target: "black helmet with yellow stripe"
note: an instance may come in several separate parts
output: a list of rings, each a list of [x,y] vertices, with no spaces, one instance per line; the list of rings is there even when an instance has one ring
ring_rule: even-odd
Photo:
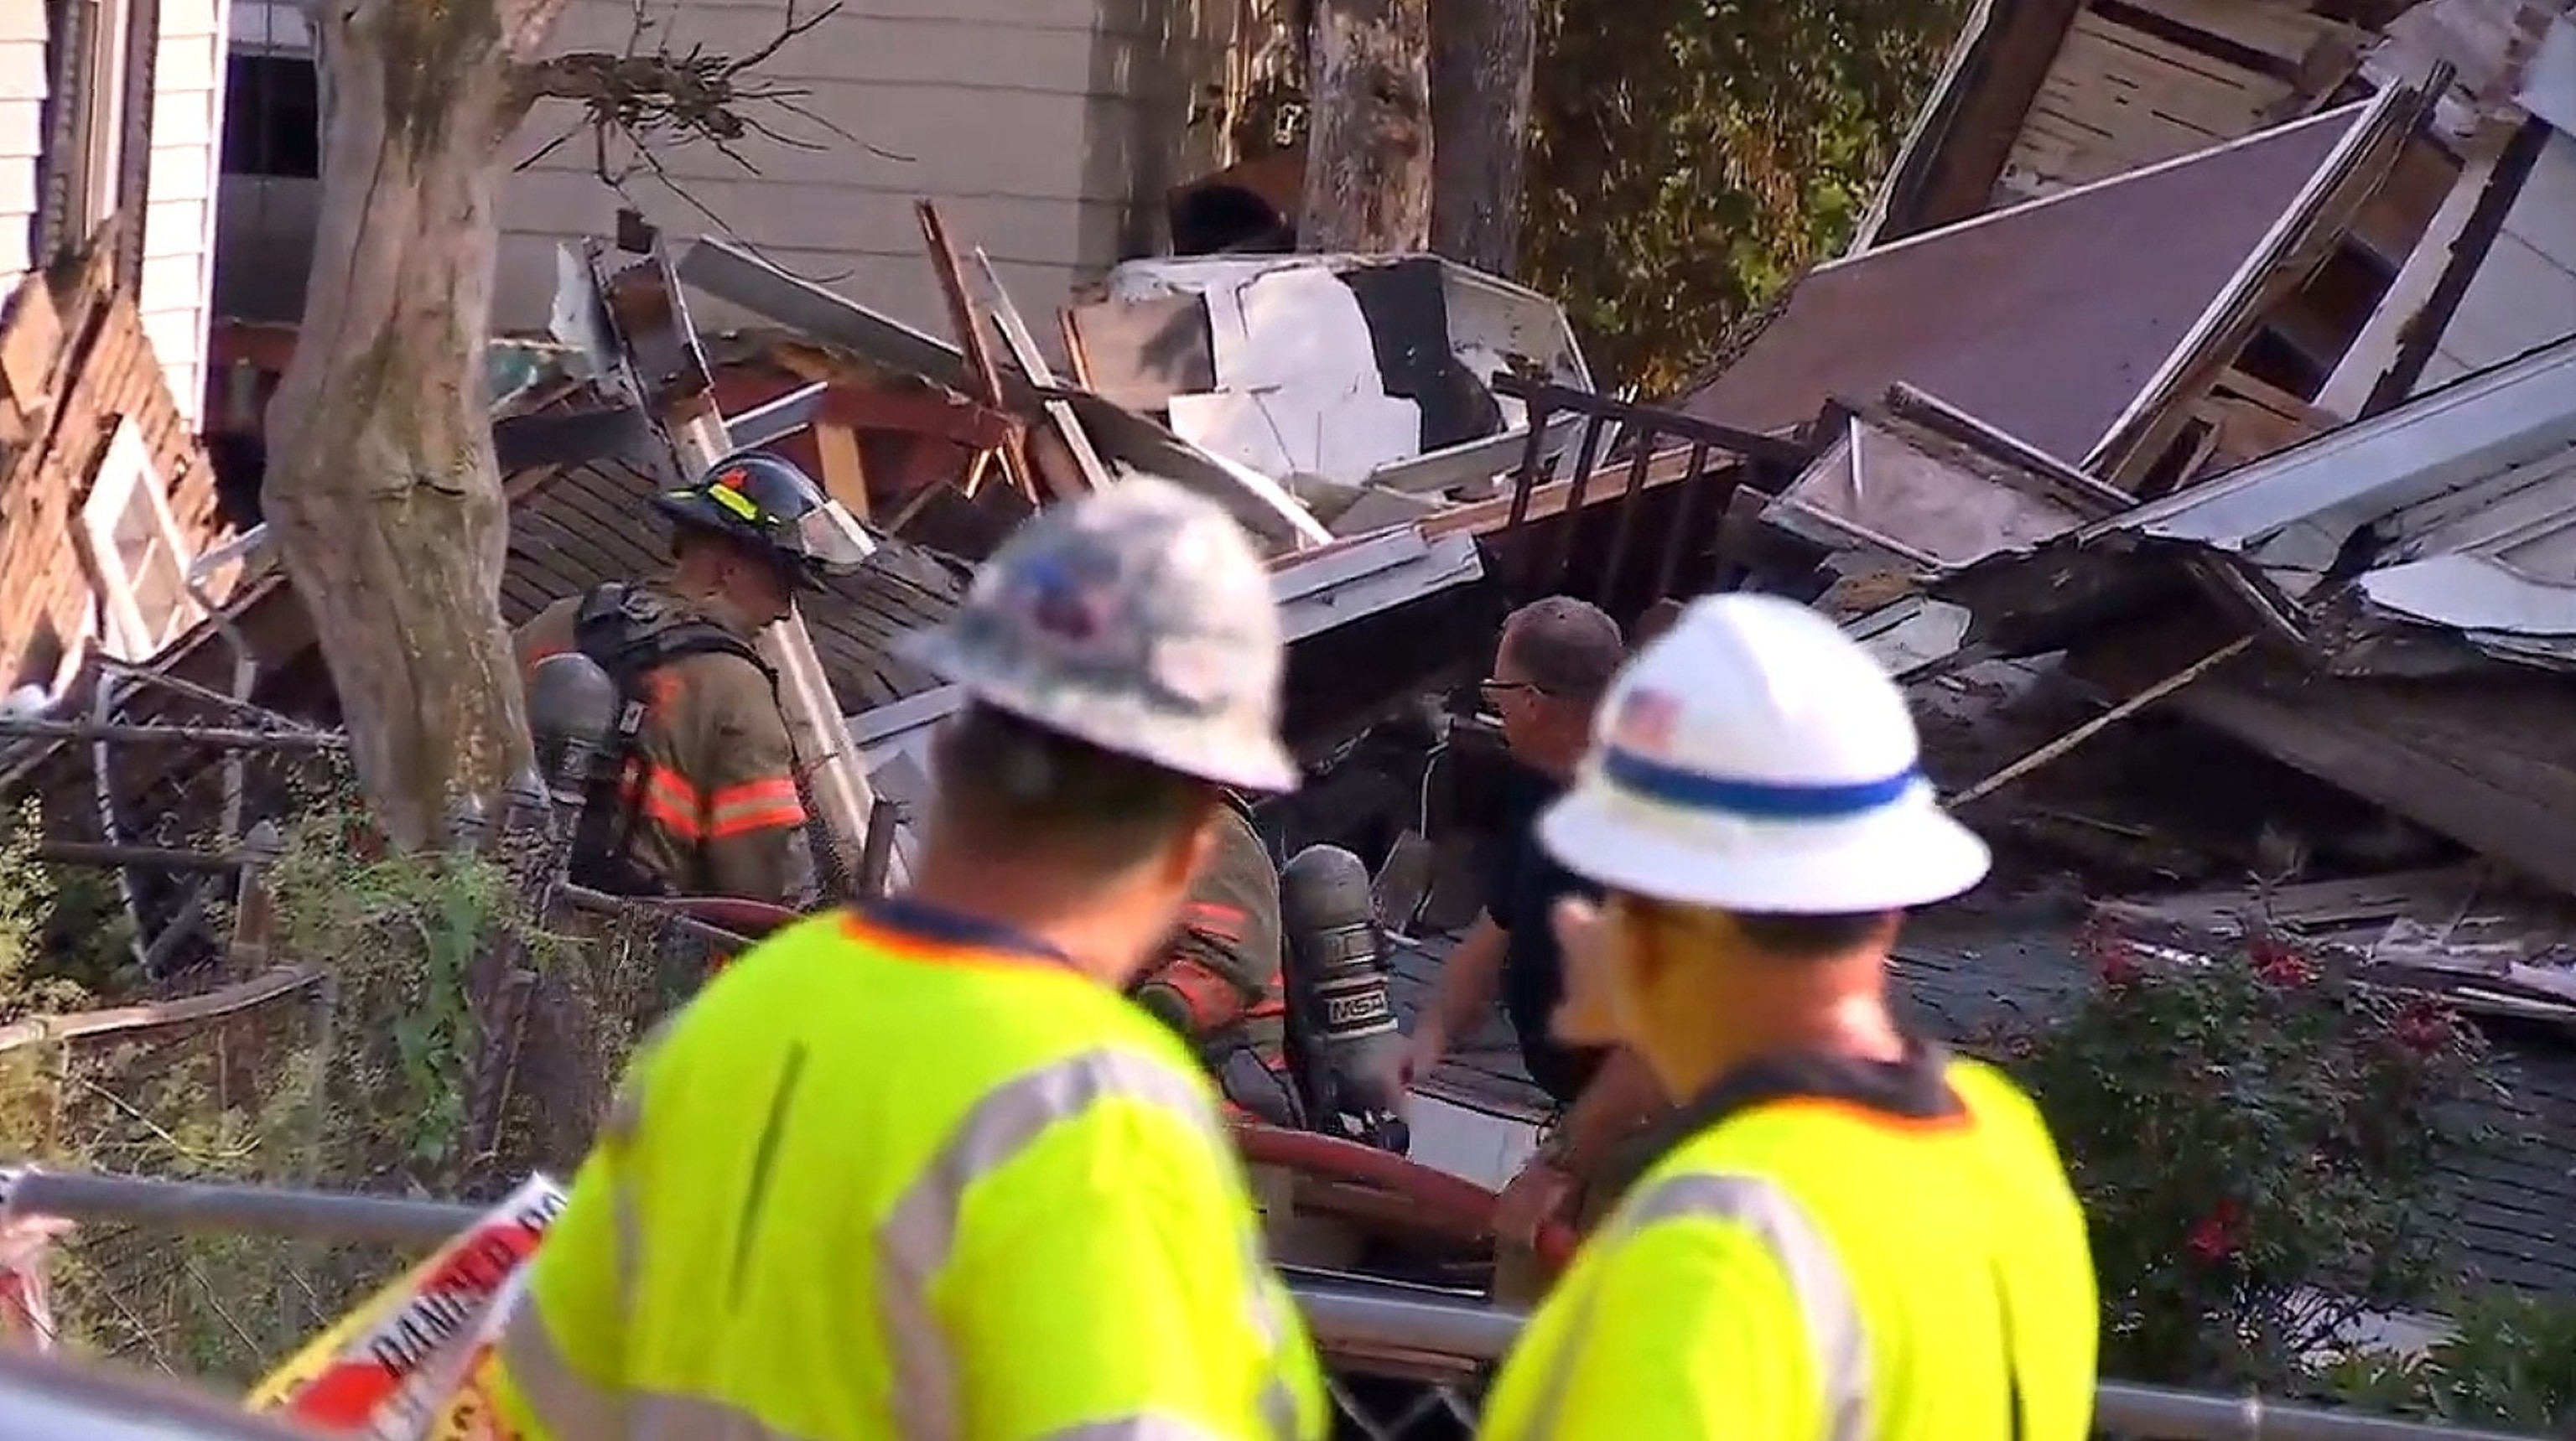
[[[857,571],[875,547],[856,521],[796,465],[766,451],[745,451],[718,460],[694,486],[658,493],[653,505],[680,527],[718,535],[768,552],[808,585]]]

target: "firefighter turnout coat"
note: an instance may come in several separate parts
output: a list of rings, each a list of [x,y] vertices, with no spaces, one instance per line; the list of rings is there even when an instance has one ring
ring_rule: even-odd
[[[617,856],[575,858],[577,871],[601,862],[616,891],[737,896],[776,903],[788,900],[796,875],[794,844],[805,817],[795,780],[793,752],[772,676],[752,651],[749,629],[728,616],[718,601],[678,596],[659,584],[601,589],[557,602],[529,620],[516,637],[522,670],[577,645],[644,708],[616,794],[593,800],[623,807],[622,822],[603,831]]]
[[[898,900],[806,922],[761,946],[716,978],[635,1063],[617,1110],[541,1249],[500,1347],[499,1405],[532,1441],[1030,1441],[1166,1437],[1314,1441],[1327,1425],[1320,1369],[1286,1291],[1263,1265],[1257,1220],[1209,1083],[1169,1030],[1037,945],[946,912]]]
[[[1179,928],[1158,960],[1130,988],[1141,1004],[1182,1033],[1212,1073],[1222,1076],[1235,1052],[1247,1052],[1286,1094],[1285,1019],[1280,879],[1268,849],[1247,812],[1231,802],[1220,808],[1217,845],[1192,885]],[[1266,1117],[1288,1125],[1292,1118]]]

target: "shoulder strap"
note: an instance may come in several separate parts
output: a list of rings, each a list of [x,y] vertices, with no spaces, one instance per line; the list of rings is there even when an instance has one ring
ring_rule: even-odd
[[[625,785],[646,711],[644,678],[661,667],[693,653],[735,655],[759,672],[776,695],[779,677],[750,644],[713,622],[679,609],[648,590],[611,581],[586,594],[575,614],[574,647],[603,669],[618,691],[620,710],[596,770],[572,844],[575,879],[603,890],[628,893],[642,888],[643,877],[628,874],[627,858],[640,815],[640,797]]]
[[[737,656],[763,675],[775,693],[780,679],[752,644],[710,620],[680,611],[647,590],[611,582],[590,592],[575,617],[575,643],[580,650],[607,672],[623,694],[630,694],[644,674],[687,655],[715,653]]]

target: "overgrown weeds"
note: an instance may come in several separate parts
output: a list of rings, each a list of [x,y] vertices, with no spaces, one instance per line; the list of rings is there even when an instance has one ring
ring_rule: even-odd
[[[499,863],[481,854],[386,855],[338,787],[307,789],[265,873],[269,916],[262,956],[205,966],[180,982],[134,987],[131,937],[101,922],[122,909],[90,872],[56,876],[34,860],[34,815],[0,821],[0,1024],[146,1000],[179,1001],[239,987],[257,1001],[190,1018],[70,1036],[22,1026],[0,1033],[0,1115],[14,1160],[52,1168],[210,1181],[444,1196],[574,1164],[640,1027],[695,979],[690,957],[673,954],[647,916],[621,916],[586,925],[526,914]],[[187,1374],[246,1384],[414,1259],[393,1249],[88,1224],[58,1252],[56,1313],[71,1343]],[[471,992],[476,966],[500,938],[529,983],[529,1037],[517,1047],[486,1046]],[[470,1154],[468,1104],[480,1067],[497,1055],[525,1074],[500,1077],[501,1123],[480,1154]]]

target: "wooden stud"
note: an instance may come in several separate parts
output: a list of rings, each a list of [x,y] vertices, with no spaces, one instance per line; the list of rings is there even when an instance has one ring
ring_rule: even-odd
[[[828,494],[861,520],[871,519],[872,515],[864,465],[856,434],[844,425],[825,423],[813,427],[812,432],[823,473],[821,478]]]

